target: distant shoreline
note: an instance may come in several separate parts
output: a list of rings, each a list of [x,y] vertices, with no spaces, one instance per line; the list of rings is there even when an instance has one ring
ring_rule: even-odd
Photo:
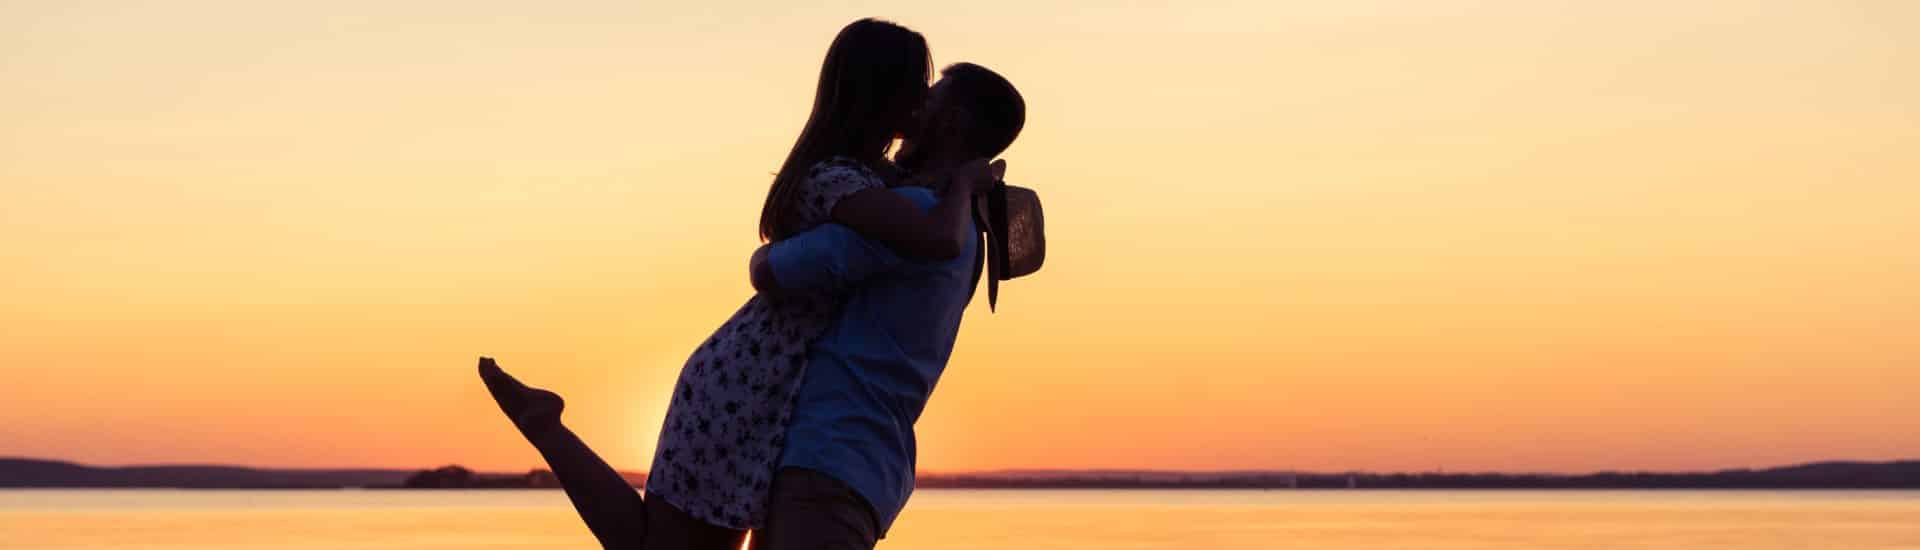
[[[927,489],[1262,490],[1388,489],[1393,490],[1604,490],[1725,489],[1729,490],[1836,489],[1920,489],[1920,459],[1888,462],[1829,461],[1754,470],[1738,469],[1703,472],[1608,472],[1576,474],[1300,472],[1274,471],[1225,472],[1033,470],[921,475],[916,486]],[[559,486],[544,469],[521,473],[478,473],[456,465],[424,470],[374,469],[271,469],[212,465],[97,467],[62,461],[20,458],[0,458],[0,488],[322,489],[551,489]],[[644,485],[645,474],[624,473],[637,488]]]

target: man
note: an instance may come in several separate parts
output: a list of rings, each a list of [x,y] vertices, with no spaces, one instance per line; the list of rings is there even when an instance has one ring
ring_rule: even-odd
[[[750,272],[756,291],[769,292],[798,289],[848,288],[849,298],[835,324],[812,344],[775,480],[766,528],[754,535],[754,547],[769,550],[870,549],[882,538],[909,498],[914,482],[916,449],[913,429],[952,351],[964,308],[970,300],[981,263],[982,242],[970,243],[958,258],[941,262],[911,262],[846,228],[830,223],[760,248],[751,261]],[[1008,147],[1024,124],[1024,103],[1016,90],[1000,76],[980,66],[962,63],[944,69],[921,112],[920,130],[903,145],[898,159],[902,167],[920,174],[943,174],[976,159],[996,157]],[[925,209],[932,209],[936,195],[924,187],[900,186],[893,190]]]

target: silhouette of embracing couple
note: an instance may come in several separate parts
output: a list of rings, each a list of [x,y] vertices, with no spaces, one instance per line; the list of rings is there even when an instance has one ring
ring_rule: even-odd
[[[864,18],[840,30],[823,62],[811,114],[770,187],[758,226],[765,243],[750,256],[748,277],[757,294],[697,348],[680,371],[642,496],[563,424],[561,397],[520,383],[488,358],[480,358],[479,375],[503,412],[543,456],[592,534],[609,549],[735,549],[753,529],[753,547],[773,550],[871,548],[883,537],[913,491],[916,449],[913,428],[951,355],[962,314],[985,271],[991,302],[999,281],[1037,271],[1045,253],[1037,198],[1031,191],[1003,184],[1005,161],[990,161],[1008,147],[1023,127],[1025,103],[1010,83],[985,67],[963,63],[947,66],[933,86],[929,49],[922,35],[891,22]],[[892,160],[886,156],[896,138],[905,138]]]

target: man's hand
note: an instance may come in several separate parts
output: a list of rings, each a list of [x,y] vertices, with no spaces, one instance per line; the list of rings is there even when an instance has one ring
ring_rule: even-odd
[[[1005,160],[992,160],[980,158],[968,162],[954,169],[949,194],[964,194],[961,196],[975,196],[983,194],[1004,178],[1007,165]]]

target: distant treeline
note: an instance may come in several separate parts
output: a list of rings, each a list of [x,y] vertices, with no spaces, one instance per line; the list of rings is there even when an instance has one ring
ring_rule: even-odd
[[[462,466],[451,465],[434,469],[420,471],[407,477],[401,484],[402,488],[424,489],[513,488],[559,488],[558,482],[551,472],[546,470],[534,470],[524,474],[512,475],[495,475],[478,474]]]
[[[1179,489],[1565,489],[1920,489],[1920,460],[1888,463],[1831,462],[1758,470],[1730,470],[1695,473],[1614,472],[1574,475],[1478,473],[1256,473],[1190,474],[1144,472],[1137,475],[1118,474],[1079,475],[1069,472],[1038,475],[937,475],[920,477],[918,485],[925,488],[1034,489]]]
[[[1611,472],[1576,475],[1480,473],[1302,473],[1280,472],[1196,473],[1144,471],[1140,472],[1085,472],[1067,471],[921,475],[916,484],[923,488],[1012,489],[1890,489],[1920,489],[1920,461],[1880,463],[1828,462],[1759,470],[1733,470],[1693,473]],[[553,488],[558,486],[550,471],[536,470],[523,474],[478,474],[457,465],[414,473],[401,485],[408,488]],[[636,487],[644,487],[644,474],[625,474]]]
[[[1609,472],[1591,474],[1413,473],[1177,472],[1155,471],[1016,471],[960,474],[922,474],[917,485],[924,488],[1027,489],[1606,489],[1920,489],[1920,460],[1893,462],[1826,462],[1767,469],[1687,473]],[[364,469],[262,469],[226,466],[159,466],[97,467],[50,460],[0,458],[0,487],[311,488],[432,488],[455,489],[554,488],[558,486],[551,473],[540,469],[518,474],[483,474],[457,465],[417,471]],[[633,486],[643,486],[645,474],[623,473]]]
[[[399,487],[411,489],[506,489],[511,488],[552,489],[561,487],[557,479],[549,470],[537,469],[521,474],[482,474],[457,465],[450,465],[434,469],[418,471],[404,479]],[[645,474],[619,472],[635,488],[644,487]]]

